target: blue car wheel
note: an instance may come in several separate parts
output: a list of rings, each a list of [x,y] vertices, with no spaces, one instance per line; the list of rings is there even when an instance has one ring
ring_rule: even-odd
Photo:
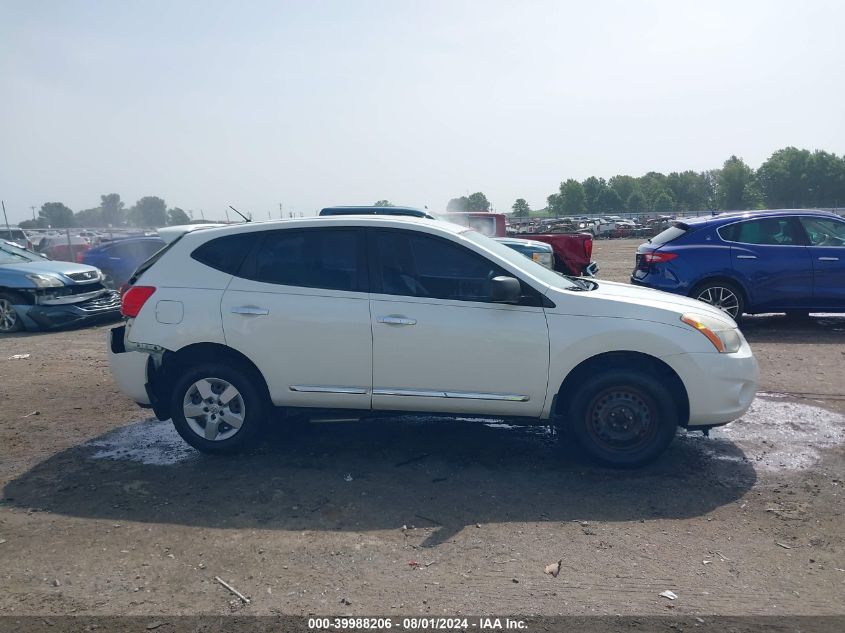
[[[745,309],[745,303],[742,291],[735,285],[727,281],[717,280],[708,282],[696,288],[692,295],[696,299],[712,305],[722,310],[735,319],[741,317]]]

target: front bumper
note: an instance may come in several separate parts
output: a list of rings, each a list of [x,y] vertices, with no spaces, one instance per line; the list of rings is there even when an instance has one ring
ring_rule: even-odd
[[[120,295],[115,291],[110,291],[103,295],[77,303],[71,303],[55,305],[35,305],[15,306],[18,313],[23,315],[28,329],[50,330],[69,326],[87,324],[120,318]]]
[[[689,403],[690,413],[688,427],[722,425],[737,419],[747,411],[755,397],[759,381],[759,367],[746,342],[738,353],[732,354],[706,353],[685,353],[661,358],[674,369],[686,387]]]

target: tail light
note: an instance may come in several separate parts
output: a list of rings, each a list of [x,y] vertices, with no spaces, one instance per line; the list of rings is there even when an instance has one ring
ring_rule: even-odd
[[[132,318],[136,317],[146,302],[152,295],[156,289],[155,287],[145,286],[132,286],[122,295],[121,304],[121,312],[123,316]]]
[[[588,237],[590,238],[585,239],[583,244],[584,244],[585,257],[589,260],[591,259],[593,247],[593,241],[592,237]]]
[[[83,252],[85,251],[78,251],[75,258],[77,263],[83,263],[85,253]]]
[[[668,262],[678,257],[678,253],[664,252],[649,252],[642,255],[643,261],[648,264]]]

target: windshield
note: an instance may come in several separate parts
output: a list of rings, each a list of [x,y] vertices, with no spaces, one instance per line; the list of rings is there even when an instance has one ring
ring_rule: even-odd
[[[5,242],[0,242],[0,264],[5,264],[38,261],[44,259],[15,245]]]
[[[488,237],[474,230],[468,230],[461,233],[461,236],[491,252],[520,270],[529,274],[545,284],[558,288],[581,290],[579,286],[568,279],[526,257],[517,251],[494,239]]]

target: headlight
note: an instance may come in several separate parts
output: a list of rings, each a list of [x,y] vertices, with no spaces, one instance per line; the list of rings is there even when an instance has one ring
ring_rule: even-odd
[[[29,274],[25,276],[39,288],[62,287],[65,285],[59,278],[51,275],[41,274]]]
[[[533,253],[532,256],[533,261],[546,267],[552,270],[553,266],[553,254],[546,252],[540,253]]]
[[[737,327],[727,322],[713,317],[696,314],[683,314],[681,320],[697,330],[707,337],[720,353],[734,353],[738,351],[742,345],[742,337]]]

